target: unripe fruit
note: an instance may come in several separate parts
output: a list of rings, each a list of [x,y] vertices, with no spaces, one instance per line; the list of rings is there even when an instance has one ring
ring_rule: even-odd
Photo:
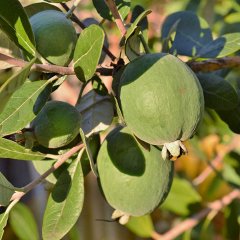
[[[57,101],[51,101],[46,103],[46,104],[42,109],[34,120],[32,124],[32,129],[33,127],[35,137],[38,143],[43,146],[49,148],[58,148],[64,146],[68,144],[79,134],[80,122],[80,115],[78,111],[71,105],[65,102]]]
[[[204,105],[204,101],[202,89],[196,76],[186,64],[172,55],[159,53],[157,54],[147,54],[136,59],[127,65],[121,77],[120,84],[120,98],[123,114],[127,125],[136,136],[147,143],[155,145],[164,145],[163,152],[163,157],[167,158],[172,156],[177,157],[181,155],[181,153],[187,151],[181,142],[186,140],[193,136],[203,115]]]
[[[54,10],[48,10],[37,13],[30,18],[30,23],[31,23],[36,42],[36,47],[38,52],[48,61],[53,64],[64,66],[68,65],[72,59],[74,47],[77,39],[77,35],[74,27],[73,26],[71,21],[65,17],[64,13]]]
[[[140,216],[151,212],[163,202],[166,198],[171,186],[174,170],[172,161],[164,161],[161,156],[161,151],[154,146],[150,146],[150,151],[141,146],[127,128],[120,129],[118,128],[111,132],[101,146],[97,159],[97,164],[100,186],[105,197],[108,203],[114,208],[128,216]]]

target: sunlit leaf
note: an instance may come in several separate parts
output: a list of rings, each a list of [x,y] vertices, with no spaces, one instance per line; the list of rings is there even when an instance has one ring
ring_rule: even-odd
[[[62,172],[58,179],[56,184],[53,189],[49,197],[44,215],[42,233],[44,240],[58,240],[68,233],[76,222],[82,210],[84,194],[83,175],[81,165],[79,162],[81,158],[76,158],[66,170]],[[82,155],[83,150],[81,150]]]
[[[4,30],[5,32],[13,42],[25,51],[31,56],[35,56],[35,42],[31,26],[30,25],[27,15],[22,6],[18,0],[1,0],[0,3],[0,28]]]
[[[100,58],[104,41],[104,32],[102,28],[94,24],[88,27],[82,31],[77,42],[76,47],[74,53],[74,70],[77,76],[80,80],[84,82],[90,79],[94,74]]]

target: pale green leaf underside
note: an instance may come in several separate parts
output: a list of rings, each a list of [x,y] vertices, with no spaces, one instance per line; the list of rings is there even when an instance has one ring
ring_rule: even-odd
[[[27,149],[26,149],[15,142],[2,138],[0,138],[0,158],[8,158],[20,160],[31,160],[29,161],[36,160],[41,160],[45,158],[45,155],[41,153],[37,152],[32,152],[31,150]]]
[[[0,115],[0,127],[1,125],[0,135],[3,136],[11,134],[23,128],[34,119],[35,115],[33,109],[35,102],[38,96],[44,88],[48,85],[49,81],[37,81],[33,82],[25,82],[22,87],[15,92],[14,93],[8,102],[2,113]]]
[[[84,194],[83,175],[81,166],[80,161],[79,163],[80,158],[75,159],[68,168],[69,169],[64,170],[59,177],[48,200],[46,208],[44,215],[42,233],[44,240],[58,240],[62,238],[73,226],[76,222],[81,212],[83,203]],[[83,154],[83,148],[80,153]]]

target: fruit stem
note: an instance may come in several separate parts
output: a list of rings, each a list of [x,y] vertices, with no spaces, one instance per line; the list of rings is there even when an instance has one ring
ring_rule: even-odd
[[[72,14],[77,7],[81,0],[75,0],[72,6],[65,15],[67,17],[65,18],[70,18]]]
[[[142,32],[140,32],[138,36],[139,36],[141,42],[145,51],[145,53],[151,53],[151,51],[147,43],[146,42],[146,41],[143,36]]]

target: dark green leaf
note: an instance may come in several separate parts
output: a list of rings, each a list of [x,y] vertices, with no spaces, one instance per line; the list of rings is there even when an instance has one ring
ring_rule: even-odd
[[[236,91],[235,90],[230,83],[225,80],[219,76],[214,74],[197,74],[198,78],[203,89],[205,103],[206,107],[208,107],[217,110],[230,110],[235,108],[238,104],[239,98]]]
[[[178,54],[182,55],[191,56],[196,56],[203,46],[207,45],[208,43],[212,42],[212,34],[206,21],[198,16],[194,13],[189,11],[183,11],[177,12],[172,14],[167,17],[162,27],[161,33],[162,35],[162,39],[165,39],[169,37],[169,33],[174,25],[177,23],[176,30],[172,37],[172,45],[170,49],[170,53]]]
[[[92,1],[94,5],[94,6],[99,14],[102,18],[107,19],[111,21],[115,20],[114,19],[111,12],[108,7],[104,0],[94,0]],[[115,0],[116,5],[122,19],[125,19],[127,16],[130,10],[130,5],[131,1],[129,0]]]
[[[142,6],[138,5],[136,5],[133,10],[132,12],[131,23],[135,22],[135,21],[138,17],[138,16],[142,14],[145,10]],[[148,21],[146,16],[140,20],[137,25],[138,26],[140,27],[141,31],[143,34],[144,35],[146,34],[147,36],[148,25]]]
[[[21,87],[27,78],[28,75],[31,67],[34,63],[36,59],[34,58],[23,68],[19,71],[17,72],[7,80],[4,83],[0,88],[0,112],[3,110],[6,104],[14,92]]]
[[[41,160],[45,158],[45,155],[41,153],[37,152],[33,152],[28,149],[26,149],[15,142],[2,138],[0,138],[0,158],[8,158],[22,160],[31,160],[29,161],[37,160]]]
[[[131,217],[129,221],[125,226],[135,234],[140,237],[146,238],[151,237],[154,230],[154,228],[152,220],[149,214],[144,216],[138,217]]]
[[[11,198],[15,191],[15,187],[7,180],[1,172],[0,173],[0,205],[5,206],[9,204]]]
[[[196,57],[205,58],[219,58],[227,56],[232,54],[239,50],[240,50],[240,33],[230,33],[222,36],[213,41],[206,45],[198,52],[198,56]]]
[[[89,136],[93,134],[104,130],[108,128],[110,125],[112,121],[114,114],[113,109],[113,105],[112,103],[109,95],[104,96],[102,95],[97,94],[94,90],[91,90],[81,98],[79,103],[75,106],[81,114],[82,118],[81,119],[81,127],[83,130],[86,136]]]
[[[79,162],[81,156],[74,160],[71,164],[66,170],[62,172],[57,181],[50,196],[49,197],[44,215],[43,224],[42,234],[44,240],[58,240],[68,233],[76,222],[82,210],[84,194],[83,174],[80,162]],[[80,155],[84,152],[82,148]]]
[[[1,0],[0,3],[0,28],[4,30],[12,41],[21,48],[27,52],[30,56],[34,56],[35,54],[35,42],[33,33],[27,16],[22,6],[18,0]]]
[[[237,107],[231,110],[227,111],[219,111],[221,110],[216,111],[219,116],[224,122],[228,124],[229,128],[235,133],[236,133],[240,134],[240,105],[237,106]]]
[[[37,228],[37,224],[32,213],[29,208],[22,203],[18,203],[12,210],[9,217],[10,223],[13,230],[20,240],[30,240],[28,239],[34,240],[38,240],[39,238],[38,230]]]
[[[37,81],[33,82],[27,81],[14,93],[6,105],[3,111],[0,115],[0,127],[1,125],[0,135],[3,136],[8,135],[17,131],[23,128],[34,119],[35,115],[33,111],[33,107],[38,96],[44,88],[48,85],[49,81]]]
[[[161,207],[177,214],[184,216],[188,215],[199,206],[199,202],[201,201],[201,197],[199,194],[187,180],[176,177],[175,177],[173,181],[172,187],[170,192],[166,200]]]
[[[77,76],[80,80],[84,82],[90,79],[91,79],[95,72],[101,55],[104,39],[104,32],[101,27],[98,26],[94,24],[88,27],[82,31],[77,42],[76,47],[74,53],[74,70]]]
[[[7,208],[5,212],[0,215],[0,239],[2,239],[4,233],[4,229],[7,224],[8,219],[9,215],[9,214],[11,210],[18,201],[19,200],[14,200],[14,201],[10,203],[10,204]]]

